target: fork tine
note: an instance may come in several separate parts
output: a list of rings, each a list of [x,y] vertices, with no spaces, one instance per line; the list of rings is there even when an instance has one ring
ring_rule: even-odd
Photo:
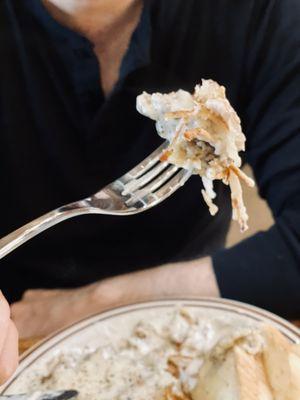
[[[177,172],[179,168],[173,165],[169,165],[171,166],[166,170],[162,174],[158,176],[158,178],[151,182],[150,183],[150,184],[145,187],[149,192],[153,192],[157,190],[159,188],[167,181]]]
[[[178,168],[174,166],[169,169],[170,172],[168,176],[166,171],[164,178],[160,179],[160,185],[158,186],[157,185],[159,181],[160,177],[158,178],[155,186],[159,187],[167,180],[169,181],[155,192],[154,190],[149,192],[147,187],[142,189],[135,193],[133,195],[130,199],[126,201],[126,205],[131,207],[139,202],[143,204],[143,208],[150,208],[163,201],[183,185],[189,179],[193,172],[182,169],[170,179],[170,178]],[[173,169],[173,173],[171,175],[171,169]]]
[[[146,172],[156,164],[160,159],[161,155],[162,155],[164,150],[169,146],[169,143],[166,141],[146,158],[131,170],[124,175],[118,180],[125,184],[130,180],[135,179],[139,177]]]
[[[158,197],[159,201],[162,201],[169,196],[186,183],[193,173],[193,171],[186,170],[182,169],[174,177],[158,190],[155,194]]]
[[[165,169],[162,174],[158,175],[158,174],[154,175],[159,177],[154,180],[155,181],[151,181],[149,185],[147,185],[141,189],[135,188],[139,190],[126,191],[126,193],[123,192],[122,195],[132,194],[131,195],[130,200],[129,198],[125,204],[130,205],[144,198],[148,195],[152,193],[157,189],[165,182],[171,178],[177,171],[178,167],[172,165],[168,165],[168,168]]]
[[[149,182],[151,181],[157,176],[165,169],[170,165],[166,162],[159,162],[154,168],[150,169],[147,173],[143,174],[140,178],[130,180],[129,182],[125,184],[124,189],[122,193],[122,195],[126,195],[134,192],[145,185]]]

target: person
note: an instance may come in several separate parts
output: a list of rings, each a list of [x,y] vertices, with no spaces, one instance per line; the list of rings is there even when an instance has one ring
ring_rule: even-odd
[[[126,172],[154,150],[161,142],[151,121],[138,114],[135,108],[135,99],[143,90],[165,92],[181,89],[190,90],[203,78],[213,79],[227,88],[227,95],[240,116],[247,139],[247,149],[243,157],[253,168],[261,196],[266,199],[274,215],[275,223],[268,231],[259,233],[228,250],[223,248],[231,216],[229,192],[223,184],[216,185],[218,214],[211,218],[201,198],[201,181],[194,176],[175,194],[160,205],[144,213],[126,218],[90,215],[66,221],[40,235],[1,260],[1,288],[11,304],[12,316],[22,337],[44,335],[88,315],[119,304],[149,299],[179,296],[222,296],[260,306],[289,318],[300,317],[300,134],[300,4],[298,0],[201,0],[97,0],[2,0],[0,4],[1,53],[0,78],[0,170],[2,187],[0,237],[46,212],[94,193]]]
[[[15,325],[12,321],[10,317],[10,311],[8,303],[0,290],[0,385],[2,385],[12,374],[17,366],[18,362],[18,334]]]

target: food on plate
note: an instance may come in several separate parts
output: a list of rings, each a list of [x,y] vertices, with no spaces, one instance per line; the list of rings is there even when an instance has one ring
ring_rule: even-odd
[[[210,400],[295,400],[297,397],[276,397],[270,376],[274,374],[276,380],[281,356],[271,360],[272,368],[267,366],[266,359],[272,351],[273,341],[283,341],[289,361],[291,382],[299,375],[299,348],[291,344],[272,327],[264,327],[245,318],[216,316],[212,317],[206,313],[199,313],[195,310],[176,308],[152,319],[135,320],[126,334],[119,332],[117,340],[112,340],[112,331],[107,331],[107,343],[98,348],[74,348],[54,354],[47,364],[28,375],[24,376],[17,389],[18,392],[32,392],[44,390],[76,389],[80,392],[79,400]],[[285,378],[278,386],[280,392],[287,384]]]
[[[266,368],[270,385],[273,391],[275,400],[300,400],[300,360],[299,347],[291,345],[291,343],[287,341],[283,335],[271,326],[269,326],[264,330],[264,334],[266,345],[263,354],[264,363]]]
[[[227,399],[236,400],[234,399],[247,400],[272,400],[272,395],[267,383],[265,372],[264,372],[261,358],[248,353],[237,345],[227,352],[223,360],[217,359],[218,360],[209,359],[204,365],[200,371],[199,383],[193,393],[192,398],[195,400],[208,400]]]
[[[225,184],[230,186],[233,217],[240,225],[242,231],[247,229],[248,215],[243,200],[240,180],[253,188],[254,182],[240,168],[242,162],[238,152],[245,150],[245,137],[242,131],[240,119],[226,97],[225,88],[212,80],[202,80],[202,85],[196,85],[195,89],[193,94],[183,90],[166,94],[157,93],[149,94],[145,92],[137,97],[137,110],[142,114],[156,121],[156,128],[159,135],[171,142],[162,157],[162,161],[167,161],[201,176],[204,188],[202,194],[211,214],[215,215],[219,208],[212,202],[216,195],[213,189],[213,180],[220,180]]]
[[[261,341],[261,346],[257,346],[258,341],[254,347],[247,344],[248,341],[255,343],[251,335],[232,342],[230,346],[223,347],[223,352],[216,352],[214,348],[205,361],[200,371],[197,384],[193,390],[192,395],[192,400],[221,400],[225,399],[236,400],[295,400],[300,399],[300,364],[299,347],[290,343],[278,330],[271,326],[264,326],[260,333]]]

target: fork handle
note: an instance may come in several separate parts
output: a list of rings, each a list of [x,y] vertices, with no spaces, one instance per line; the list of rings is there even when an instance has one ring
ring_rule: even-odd
[[[47,213],[44,215],[30,222],[14,231],[1,239],[0,240],[0,259],[4,257],[11,252],[32,238],[51,227],[67,219],[83,214],[87,214],[89,209],[85,206],[84,202],[76,202],[62,207]]]

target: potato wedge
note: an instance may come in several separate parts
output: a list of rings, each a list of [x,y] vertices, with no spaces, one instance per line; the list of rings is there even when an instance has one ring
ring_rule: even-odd
[[[192,399],[195,400],[224,400],[222,399],[234,400],[238,399],[239,390],[238,385],[237,372],[235,366],[235,357],[233,352],[229,351],[224,360],[220,360],[208,359],[204,364],[200,371],[200,374],[198,382],[192,393]]]
[[[300,400],[300,367],[299,363],[300,361],[299,357],[293,349],[293,346],[278,330],[271,326],[266,326],[263,330],[263,334],[265,338],[266,344],[263,354],[263,360],[267,374],[268,380],[272,389],[275,400]]]
[[[274,400],[268,384],[261,355],[255,355],[249,354],[238,346],[236,346],[227,352],[224,360],[207,360],[200,371],[199,381],[192,394],[192,400]]]
[[[300,358],[300,344],[296,344],[292,346],[292,352],[299,356]]]

